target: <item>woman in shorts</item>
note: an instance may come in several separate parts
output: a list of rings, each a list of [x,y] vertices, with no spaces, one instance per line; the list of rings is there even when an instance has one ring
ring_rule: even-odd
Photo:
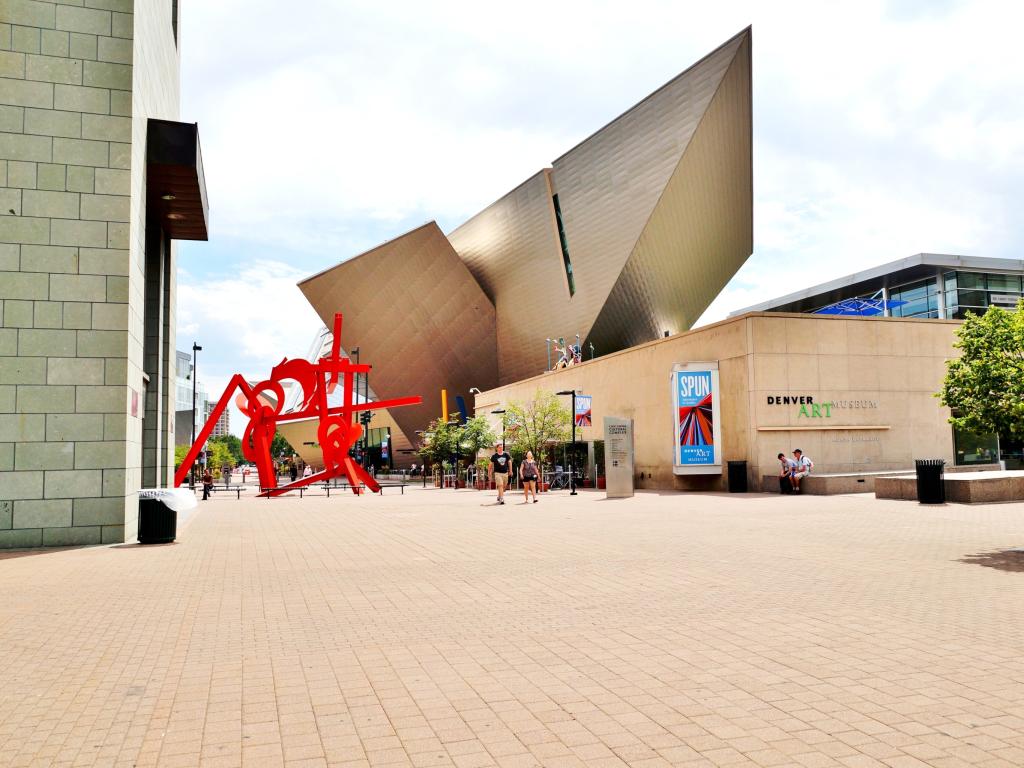
[[[538,469],[532,451],[528,451],[525,459],[520,465],[519,471],[524,491],[525,503],[530,503],[530,495],[533,494],[533,503],[537,503],[537,498],[536,487],[538,475]]]

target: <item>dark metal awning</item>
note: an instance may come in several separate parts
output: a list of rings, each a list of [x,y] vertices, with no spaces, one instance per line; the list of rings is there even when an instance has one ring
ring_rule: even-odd
[[[159,219],[162,227],[170,238],[184,240],[208,240],[208,205],[197,124],[154,119],[149,119],[147,135],[147,211]]]

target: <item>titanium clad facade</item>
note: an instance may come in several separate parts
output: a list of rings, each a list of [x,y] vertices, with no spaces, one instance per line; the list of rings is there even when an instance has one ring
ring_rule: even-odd
[[[430,248],[414,245],[407,261],[394,256],[420,237],[415,231],[299,284],[326,324],[335,310],[360,316],[368,311],[377,319],[381,302],[397,308],[371,336],[380,339],[370,360],[380,369],[375,384],[382,396],[416,393],[431,401],[442,388],[464,396],[472,386],[486,390],[491,379],[502,385],[535,376],[548,366],[546,338],[580,338],[600,356],[690,328],[752,252],[751,35],[749,27],[450,233],[446,240],[434,224]],[[421,429],[441,411],[434,405],[394,412],[395,421]],[[450,305],[457,293],[472,294],[467,281],[479,290],[488,307],[459,312]],[[384,376],[416,359],[417,375],[399,374],[409,386],[385,386]],[[375,281],[354,281],[350,278],[370,269],[369,260],[387,261]],[[427,362],[414,347],[426,327],[436,330],[426,343],[433,359]],[[445,297],[432,296],[432,280],[451,279]],[[348,343],[361,343],[369,328],[361,321],[359,337],[347,336]]]
[[[752,252],[752,205],[750,115],[750,33],[747,29],[558,159],[552,165],[450,233],[450,242],[496,305],[500,379],[503,384],[534,375],[547,365],[544,338],[582,334],[601,355],[672,332],[688,329]],[[635,272],[648,263],[660,271],[645,278],[652,285],[672,288],[638,295],[629,282],[620,287],[599,339],[590,332],[651,221],[660,220],[645,242],[645,253],[632,264]],[[678,186],[701,191],[700,212],[665,212],[666,186],[673,178]],[[575,290],[570,296],[553,205],[553,195],[557,193]],[[743,106],[721,116],[743,121],[745,125],[707,127],[709,108],[723,114],[722,102]],[[715,269],[707,274],[690,264],[695,247],[711,247]],[[717,142],[702,134],[703,163],[689,153],[699,127],[719,138]],[[700,215],[713,207],[718,215],[708,223]],[[745,199],[728,194],[736,189],[747,190]]]
[[[360,347],[360,360],[373,366],[369,379],[371,388],[381,399],[421,394],[424,404],[393,409],[391,416],[408,438],[441,413],[439,391],[448,385],[450,396],[469,396],[469,387],[485,389],[497,384],[497,364],[495,352],[495,315],[493,306],[435,223],[431,222],[300,283],[299,287],[327,327],[332,327],[334,313],[343,312],[342,343],[348,351]]]
[[[519,380],[542,370],[546,365],[544,339],[554,333],[566,334],[564,317],[572,311],[552,200],[549,170],[537,174],[453,232],[448,239],[492,301],[496,312],[498,366],[500,382]]]
[[[598,350],[619,350],[692,327],[750,254],[753,246],[751,153],[750,42],[744,38],[677,167],[662,190],[662,194],[587,337]]]

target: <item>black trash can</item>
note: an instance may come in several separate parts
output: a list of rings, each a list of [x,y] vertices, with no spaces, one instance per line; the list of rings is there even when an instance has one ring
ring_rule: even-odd
[[[141,498],[139,502],[138,537],[138,543],[143,544],[170,543],[174,541],[176,537],[177,512],[169,507],[160,499],[148,498]]]
[[[744,460],[740,461],[728,461],[728,491],[731,493],[746,493],[748,489],[747,482],[747,461]]]
[[[945,504],[945,493],[943,471],[945,461],[941,459],[930,459],[926,460],[915,460],[918,502],[925,504]]]

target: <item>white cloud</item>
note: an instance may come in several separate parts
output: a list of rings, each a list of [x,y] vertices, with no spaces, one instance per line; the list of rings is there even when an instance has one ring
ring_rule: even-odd
[[[307,275],[284,263],[265,260],[255,262],[216,279],[198,279],[179,273],[178,296],[178,347],[186,348],[193,338],[203,347],[198,359],[199,381],[206,385],[210,398],[216,401],[234,373],[240,373],[248,380],[263,380],[283,357],[304,357],[315,333],[323,325],[297,287],[296,282]],[[244,425],[241,414],[232,405],[231,422],[233,432],[240,435]]]
[[[271,0],[224,0],[189,5],[183,19],[183,119],[200,121],[215,241],[228,242],[244,262],[248,242],[262,254],[279,247],[323,268],[427,218],[453,226],[520,182],[749,23],[753,25],[755,208],[755,254],[704,319],[863,268],[924,251],[1019,257],[1024,231],[1018,212],[1024,205],[1024,61],[1018,53],[1024,5],[1003,0],[936,1],[793,2],[636,0],[632,3],[523,1],[512,6],[463,1],[364,3],[309,0],[287,15]],[[205,335],[231,334],[242,360],[257,365],[259,348],[300,355],[308,339],[283,314],[312,319],[311,311],[289,281],[307,275],[280,263],[246,280],[218,280],[215,292],[182,278],[181,320],[197,324]],[[246,314],[244,298],[265,288],[275,310]],[[223,307],[189,310],[185,305],[214,299]]]

